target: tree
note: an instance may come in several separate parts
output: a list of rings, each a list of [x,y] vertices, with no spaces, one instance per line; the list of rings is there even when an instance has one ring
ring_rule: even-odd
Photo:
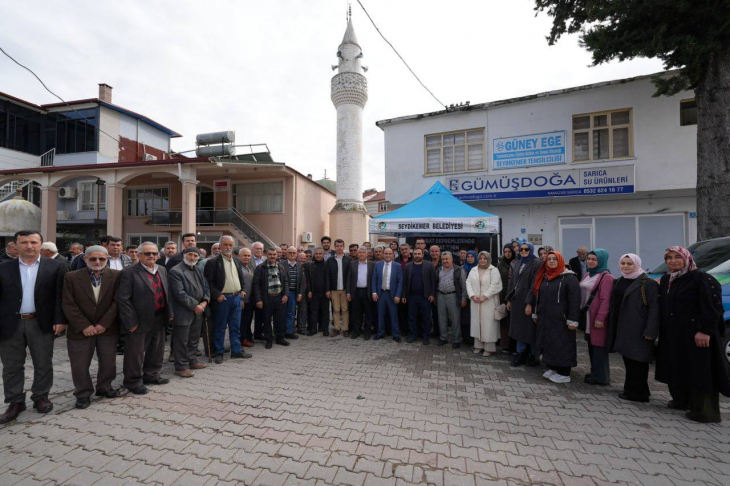
[[[730,0],[535,0],[537,12],[545,11],[554,19],[548,41],[551,46],[564,34],[580,33],[580,44],[591,53],[594,66],[617,58],[621,61],[638,57],[657,58],[663,61],[665,70],[678,69],[674,73],[664,74],[653,79],[656,89],[654,96],[671,95],[683,90],[694,90],[698,111],[697,140],[697,193],[698,239],[706,239],[730,235]]]

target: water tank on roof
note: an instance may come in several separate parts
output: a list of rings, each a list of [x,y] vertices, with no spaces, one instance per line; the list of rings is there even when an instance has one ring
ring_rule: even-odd
[[[221,145],[198,146],[196,150],[196,155],[200,157],[218,157],[235,156],[236,152],[235,147],[231,144],[225,144]]]
[[[220,144],[231,143],[231,144],[235,142],[235,131],[223,131],[219,132],[200,134],[196,135],[196,145],[207,145]]]

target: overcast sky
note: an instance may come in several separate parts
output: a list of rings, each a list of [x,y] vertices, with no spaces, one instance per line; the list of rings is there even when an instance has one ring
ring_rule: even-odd
[[[346,0],[155,1],[149,0],[55,2],[26,0],[4,3],[0,17],[0,45],[21,62],[32,68],[56,93],[67,100],[96,97],[100,81],[112,85],[114,103],[147,116],[185,135],[173,142],[173,150],[193,149],[195,133],[235,129],[238,144],[267,143],[275,159],[317,178],[335,176],[336,112],[330,100],[331,65],[337,64],[336,51],[346,29]],[[552,21],[544,13],[536,17],[530,0],[361,0],[379,27],[433,93],[446,104],[468,101],[478,103],[660,71],[661,62],[644,59],[589,68],[591,56],[579,47],[576,36],[565,37],[555,46],[549,47],[545,39]],[[383,132],[374,125],[377,120],[439,110],[440,106],[418,83],[380,37],[355,0],[352,5],[354,26],[368,67],[369,100],[364,112],[364,187],[384,188]],[[57,102],[31,75],[0,55],[0,90],[36,104]]]

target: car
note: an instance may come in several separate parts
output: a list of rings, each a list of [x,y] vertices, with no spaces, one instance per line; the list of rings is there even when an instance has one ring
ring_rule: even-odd
[[[697,242],[687,248],[690,252],[699,270],[705,271],[716,278],[722,286],[722,301],[724,312],[723,316],[727,330],[724,339],[724,349],[726,357],[730,363],[730,237],[723,237],[714,239]],[[667,272],[667,265],[663,263],[648,273],[652,278],[659,279]]]

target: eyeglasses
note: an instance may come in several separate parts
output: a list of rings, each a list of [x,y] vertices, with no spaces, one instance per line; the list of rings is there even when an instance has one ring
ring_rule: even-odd
[[[156,256],[160,253],[156,252],[143,252],[142,254],[145,256]]]
[[[547,261],[552,262],[558,262],[558,259],[554,257],[549,257],[548,256]]]
[[[520,248],[520,252],[529,252],[530,250],[531,249],[524,247],[526,248]]]
[[[106,262],[107,260],[107,258],[103,257],[87,257],[87,260],[90,262]]]

